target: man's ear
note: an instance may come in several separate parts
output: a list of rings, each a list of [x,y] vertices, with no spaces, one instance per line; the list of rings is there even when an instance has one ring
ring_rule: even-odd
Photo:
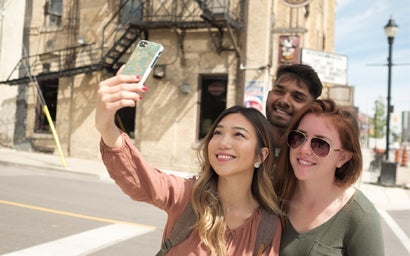
[[[336,168],[340,168],[347,162],[352,158],[352,153],[343,151],[339,158],[339,159],[336,166],[338,167]]]

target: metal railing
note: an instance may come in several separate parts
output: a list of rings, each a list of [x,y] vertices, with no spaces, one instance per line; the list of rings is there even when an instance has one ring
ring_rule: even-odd
[[[7,79],[7,83],[11,84],[29,82],[29,76],[43,77],[47,76],[51,78],[58,76],[68,76],[84,72],[101,69],[101,62],[100,64],[101,49],[95,44],[86,44],[78,46],[66,48],[34,55],[26,56],[22,57],[10,74]]]
[[[101,42],[81,45],[34,55],[26,56],[22,57],[10,74],[6,81],[0,81],[0,83],[15,84],[19,84],[29,82],[29,75],[35,76],[40,80],[73,75],[106,68],[110,71],[114,71],[112,67],[117,63],[105,63],[105,58],[107,54],[113,51],[113,49],[130,26],[138,27],[139,38],[143,39],[147,37],[147,30],[157,28],[209,28],[210,24],[219,28],[226,26],[231,26],[239,29],[242,25],[243,0],[172,0],[150,1],[124,0],[117,12],[114,13],[102,30]],[[124,54],[128,49],[123,49],[120,55]]]

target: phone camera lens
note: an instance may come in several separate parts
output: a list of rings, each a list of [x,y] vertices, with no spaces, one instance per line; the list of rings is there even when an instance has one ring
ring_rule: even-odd
[[[143,41],[139,43],[139,46],[142,47],[146,47],[147,46],[147,42],[145,41]]]

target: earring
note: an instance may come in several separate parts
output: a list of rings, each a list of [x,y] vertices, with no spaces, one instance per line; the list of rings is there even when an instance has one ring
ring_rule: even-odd
[[[261,163],[259,162],[255,162],[254,165],[255,168],[259,168]]]

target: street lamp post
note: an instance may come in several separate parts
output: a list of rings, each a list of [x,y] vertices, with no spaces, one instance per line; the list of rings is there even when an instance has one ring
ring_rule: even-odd
[[[384,26],[384,30],[387,37],[389,46],[388,64],[388,82],[387,103],[387,115],[386,142],[386,149],[385,153],[387,162],[389,159],[389,147],[390,141],[389,143],[390,131],[390,115],[392,111],[392,107],[390,102],[391,100],[391,82],[392,60],[392,47],[395,35],[396,35],[398,29],[398,25],[395,22],[393,18],[390,18],[387,24]]]

